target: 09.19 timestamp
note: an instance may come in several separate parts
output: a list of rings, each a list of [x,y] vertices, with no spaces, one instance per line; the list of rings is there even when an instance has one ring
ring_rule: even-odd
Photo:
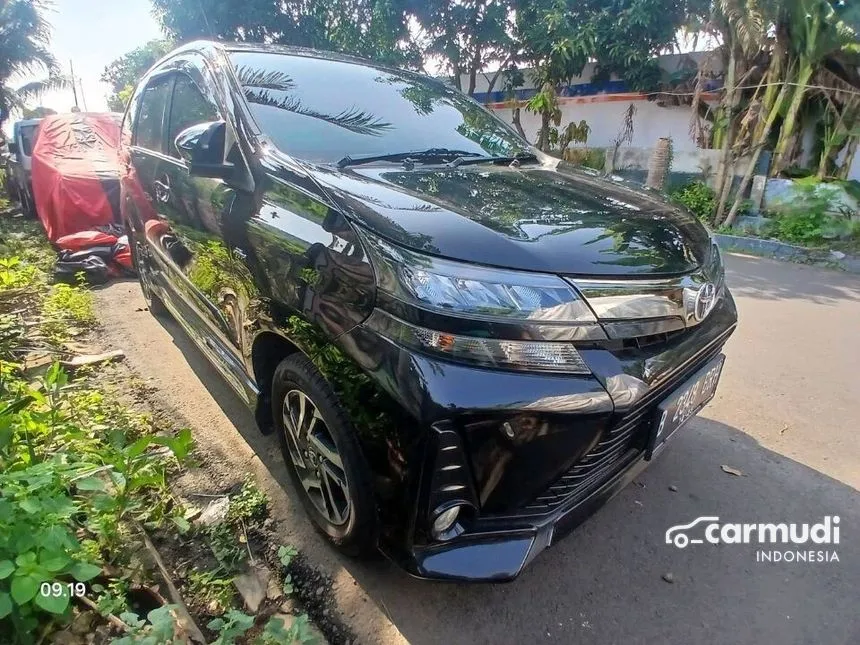
[[[40,586],[39,592],[42,597],[59,597],[63,596],[78,597],[82,597],[86,595],[87,587],[85,583],[81,582],[59,583],[61,582],[43,582]]]

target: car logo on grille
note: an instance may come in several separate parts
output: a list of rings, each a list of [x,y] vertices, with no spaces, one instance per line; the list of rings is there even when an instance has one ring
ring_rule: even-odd
[[[706,318],[713,308],[716,302],[716,286],[709,282],[702,285],[696,294],[692,308],[692,318],[697,322],[701,322]]]

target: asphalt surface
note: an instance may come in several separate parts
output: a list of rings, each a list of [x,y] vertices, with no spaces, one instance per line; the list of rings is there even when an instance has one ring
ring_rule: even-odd
[[[362,642],[431,644],[480,643],[775,643],[860,644],[860,276],[753,258],[728,256],[728,280],[738,304],[741,324],[726,348],[727,360],[716,399],[680,432],[651,467],[581,527],[538,557],[517,581],[504,585],[456,585],[415,581],[385,561],[359,563],[336,556],[310,529],[288,483],[273,439],[259,436],[251,417],[173,322],[160,323],[140,309],[144,303],[134,283],[117,283],[99,292],[107,344],[124,348],[131,367],[147,379],[168,406],[192,425],[199,444],[207,445],[225,469],[257,474],[270,494],[287,539],[334,577],[337,608]],[[667,528],[705,516],[718,516],[724,522],[819,522],[825,514],[840,516],[840,544],[820,547],[837,554],[838,561],[811,563],[757,563],[754,545],[691,545],[682,550],[664,543]],[[722,465],[742,474],[726,473]]]

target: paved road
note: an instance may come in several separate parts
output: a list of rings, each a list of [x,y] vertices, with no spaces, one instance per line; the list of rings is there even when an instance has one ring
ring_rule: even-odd
[[[296,527],[286,536],[335,576],[338,606],[365,641],[393,643],[403,638],[418,645],[442,643],[763,643],[860,644],[860,406],[860,277],[754,258],[728,257],[728,279],[738,302],[742,325],[727,347],[728,359],[717,399],[666,450],[650,469],[578,530],[540,556],[518,580],[508,585],[476,586],[425,583],[411,579],[384,561],[361,564],[334,556],[303,523],[300,510],[276,484],[285,474],[272,441],[255,432],[252,420],[173,323],[161,325],[140,311],[141,300],[134,284],[120,283],[101,291],[99,297],[114,303],[105,313],[108,342],[123,346],[133,367],[152,378],[166,402],[189,420],[227,468],[250,469],[265,479],[283,525]],[[825,515],[841,516],[838,563],[756,563],[753,547],[738,545],[692,545],[683,551],[664,544],[665,529],[703,515],[717,515],[724,521],[815,522]],[[740,477],[722,472],[721,464],[743,472]],[[675,581],[670,584],[661,578],[670,571]]]

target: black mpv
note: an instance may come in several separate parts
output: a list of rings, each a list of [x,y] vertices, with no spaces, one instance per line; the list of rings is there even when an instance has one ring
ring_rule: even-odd
[[[144,292],[155,315],[171,313],[255,413],[262,432],[277,432],[296,490],[315,525],[338,547],[351,555],[381,550],[418,577],[479,581],[512,579],[536,556],[624,487],[714,394],[723,361],[721,349],[736,325],[736,308],[727,288],[719,250],[697,219],[661,198],[575,169],[539,152],[479,104],[430,78],[335,54],[265,46],[193,42],[165,57],[140,81],[123,120],[122,208]]]

